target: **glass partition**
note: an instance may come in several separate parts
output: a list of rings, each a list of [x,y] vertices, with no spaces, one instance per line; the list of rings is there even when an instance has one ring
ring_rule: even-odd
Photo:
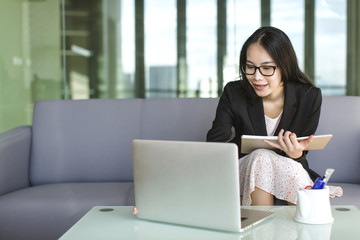
[[[316,1],[315,10],[315,66],[316,84],[322,89],[323,95],[345,95],[346,89],[346,11],[346,0],[338,0],[336,1]]]
[[[104,1],[98,0],[89,0],[66,1],[62,0],[63,18],[63,32],[65,37],[62,38],[63,42],[63,52],[64,56],[63,60],[65,88],[67,94],[63,95],[65,99],[112,98],[129,98],[134,97],[134,85],[135,63],[134,53],[135,51],[134,23],[135,18],[134,1],[108,0]]]
[[[187,93],[186,97],[207,97],[214,96],[215,92],[212,91],[216,89],[217,77],[216,67],[217,49],[216,29],[217,19],[217,4],[216,0],[188,0],[186,9],[187,13],[187,38],[186,42],[187,46],[188,74]]]
[[[151,98],[162,98],[177,97],[176,60],[177,62],[176,53],[176,0],[145,0],[145,50],[146,82],[146,97]]]
[[[0,133],[20,125],[31,124],[33,107],[33,103],[38,100],[47,99],[61,99],[61,64],[60,51],[61,47],[60,14],[60,4],[59,0],[48,1],[2,0],[0,11],[0,29],[2,29],[2,35],[0,41]]]
[[[227,54],[225,66],[223,71],[224,77],[224,85],[228,82],[238,79],[239,75],[239,59],[240,53],[242,46],[247,39],[256,29],[260,27],[261,23],[260,14],[260,0],[256,1],[240,0],[234,0],[232,1],[227,1]]]
[[[241,47],[246,38],[261,25],[261,1],[233,0],[216,1],[210,0],[126,0],[2,0],[0,11],[0,26],[3,31],[0,43],[0,133],[20,125],[31,124],[34,102],[39,100],[60,99],[117,98],[135,98],[140,85],[146,98],[179,97],[219,97],[218,84],[224,84],[238,78],[238,60]],[[323,95],[344,95],[346,84],[346,52],[350,51],[346,46],[346,0],[328,1],[316,1],[314,26],[315,30],[315,84],[323,89]],[[304,67],[304,36],[305,0],[296,1],[272,0],[270,7],[271,25],[281,28],[288,34],[293,43],[300,65]],[[139,55],[144,62],[139,69],[144,75],[142,84],[138,84],[136,70]],[[218,32],[223,32],[227,35],[218,42]],[[224,54],[224,59],[219,60],[217,53]]]
[[[292,43],[297,56],[299,65],[302,70],[304,70],[304,13],[305,15],[304,6],[304,0],[291,1],[285,0],[271,0],[271,25],[275,27],[279,28],[287,34],[290,39]]]

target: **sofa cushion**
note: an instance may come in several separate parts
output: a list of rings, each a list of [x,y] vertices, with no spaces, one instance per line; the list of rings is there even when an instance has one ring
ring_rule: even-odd
[[[163,99],[148,99],[143,102],[141,124],[141,137],[144,139],[169,140],[198,141],[206,141],[206,136],[207,132],[211,127],[215,115],[216,107],[218,103],[218,99],[215,98],[209,99],[189,98],[187,99],[167,99],[166,101]]]
[[[1,134],[0,135],[0,195],[9,192],[19,189],[24,188],[29,186],[29,164],[31,140],[31,126],[21,126]]]
[[[360,133],[360,97],[342,96],[327,96],[329,97],[324,97],[321,112],[319,124],[316,134],[333,134],[333,137],[328,144],[323,150],[319,150],[309,151],[308,158],[309,164],[311,168],[321,175],[323,175],[327,168],[334,168],[335,171],[331,178],[331,181],[338,182],[356,183],[360,184],[360,176],[359,172],[360,168],[360,149],[359,145]]]
[[[337,186],[341,186],[343,190],[343,196],[341,197],[330,198],[331,205],[354,205],[360,208],[360,185],[358,184],[344,183],[340,183],[332,182],[328,184],[330,185]]]
[[[115,181],[132,181],[133,177],[131,154],[131,140],[140,136],[141,100],[137,99],[115,100],[105,99],[97,100],[51,101],[41,101],[36,103],[34,111],[30,179],[33,185],[63,182],[92,182]]]
[[[218,99],[205,99],[192,98],[188,99],[149,99],[95,100],[61,101],[41,101],[36,103],[34,112],[30,180],[33,185],[63,182],[132,181],[133,177],[131,149],[131,141],[136,138],[147,139],[205,141],[207,131],[210,129],[214,117]]]
[[[106,182],[108,183],[74,183],[52,184],[35,186],[4,195],[0,197],[0,239],[57,239],[64,233],[94,206],[134,205],[134,200],[133,183]]]

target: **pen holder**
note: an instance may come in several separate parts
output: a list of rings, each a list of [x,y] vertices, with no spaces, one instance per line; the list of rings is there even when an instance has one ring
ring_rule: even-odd
[[[313,224],[326,224],[331,223],[334,221],[331,210],[329,195],[329,189],[326,185],[323,189],[302,189],[298,191],[298,203],[296,211],[295,220],[302,223]]]

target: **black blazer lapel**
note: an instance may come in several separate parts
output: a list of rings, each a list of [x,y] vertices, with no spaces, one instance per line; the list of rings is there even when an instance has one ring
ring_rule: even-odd
[[[262,100],[260,99],[254,103],[249,105],[248,108],[248,113],[253,127],[253,131],[255,135],[266,136],[267,134],[265,122],[264,112]]]
[[[295,92],[295,87],[293,84],[289,83],[285,85],[285,95],[284,106],[282,116],[279,124],[276,130],[274,135],[278,135],[281,129],[288,130],[289,130],[297,110],[297,100]]]

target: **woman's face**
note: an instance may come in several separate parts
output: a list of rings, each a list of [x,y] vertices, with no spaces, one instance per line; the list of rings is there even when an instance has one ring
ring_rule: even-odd
[[[246,75],[249,82],[252,86],[258,96],[263,98],[263,100],[277,100],[278,98],[283,96],[283,83],[281,79],[281,73],[279,68],[274,69],[273,67],[277,67],[274,61],[264,48],[257,43],[252,43],[247,50],[246,60],[246,64],[247,72],[255,70],[255,74],[251,75]],[[265,76],[260,73],[262,69],[262,73],[266,75],[273,74],[272,76]],[[256,69],[253,67],[263,67],[260,69]]]

